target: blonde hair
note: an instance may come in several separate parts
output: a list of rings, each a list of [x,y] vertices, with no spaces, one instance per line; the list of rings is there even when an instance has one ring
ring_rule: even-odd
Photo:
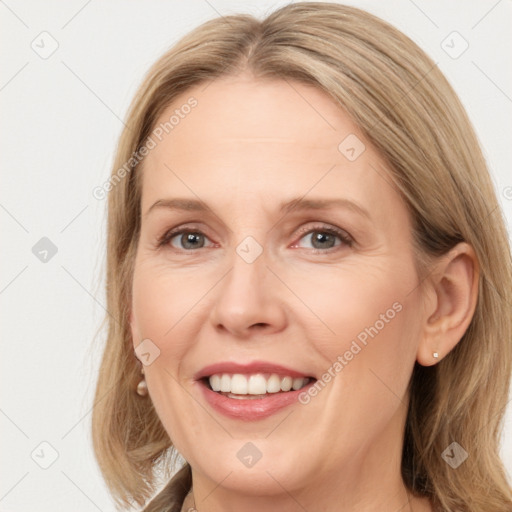
[[[195,85],[249,69],[257,79],[291,80],[314,85],[332,97],[378,149],[406,203],[413,221],[418,267],[426,277],[430,261],[464,240],[474,248],[480,267],[479,296],[474,316],[460,343],[434,367],[423,367],[416,363],[410,385],[410,402],[405,431],[401,473],[408,488],[416,495],[428,496],[436,507],[449,511],[511,511],[512,492],[499,456],[499,442],[511,375],[512,291],[511,258],[505,225],[478,141],[457,95],[432,60],[409,38],[385,22],[361,10],[332,3],[303,2],[285,6],[261,21],[249,15],[229,16],[208,21],[183,38],[152,67],[132,102],[111,175],[131,161],[128,174],[114,185],[108,196],[107,284],[108,333],[98,380],[92,427],[95,453],[104,478],[119,506],[144,505],[156,492],[159,467],[167,467],[175,451],[150,401],[135,394],[141,371],[134,354],[129,326],[132,274],[140,226],[140,165],[133,158],[153,129],[158,118],[175,97]],[[190,467],[188,463],[145,509],[162,512],[179,503],[191,486]],[[470,456],[456,469],[452,469],[440,455],[455,440]]]

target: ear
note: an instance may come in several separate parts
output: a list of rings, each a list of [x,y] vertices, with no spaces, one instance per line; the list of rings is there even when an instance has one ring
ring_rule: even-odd
[[[478,296],[478,288],[480,271],[477,257],[472,247],[465,242],[461,242],[436,261],[434,270],[429,277],[428,286],[432,293],[433,300],[428,301],[423,318],[422,336],[418,347],[417,358],[418,363],[424,366],[430,366],[437,363],[451,351],[461,339],[469,326],[475,310]]]

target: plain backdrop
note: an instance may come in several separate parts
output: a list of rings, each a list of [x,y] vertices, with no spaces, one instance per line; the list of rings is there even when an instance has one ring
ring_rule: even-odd
[[[114,0],[28,1],[0,0],[2,72],[0,82],[2,136],[0,206],[0,220],[3,238],[0,289],[2,332],[0,427],[1,435],[0,512],[72,510],[78,512],[114,510],[92,454],[89,432],[93,393],[103,336],[92,342],[104,314],[103,263],[105,244],[105,201],[94,199],[92,189],[108,180],[116,143],[129,102],[148,67],[171,45],[197,25],[219,15],[243,12],[261,17],[287,2],[277,1],[248,2],[212,0],[171,1],[155,0]],[[512,130],[511,1],[376,0],[346,2],[381,16],[406,33],[432,57],[456,89],[479,135],[510,230],[512,214],[511,134]],[[509,406],[501,451],[508,470],[512,474],[512,411]]]

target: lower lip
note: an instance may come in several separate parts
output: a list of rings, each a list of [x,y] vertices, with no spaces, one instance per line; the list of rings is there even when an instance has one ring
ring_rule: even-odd
[[[263,398],[253,399],[239,399],[231,398],[211,390],[207,385],[200,381],[197,382],[201,388],[205,398],[210,405],[217,411],[229,417],[246,421],[253,421],[266,418],[276,413],[286,407],[297,402],[300,394],[308,390],[316,382],[313,380],[299,390],[279,393],[271,394]]]

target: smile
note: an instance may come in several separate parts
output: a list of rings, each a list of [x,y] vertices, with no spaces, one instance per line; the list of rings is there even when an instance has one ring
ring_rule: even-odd
[[[294,391],[299,390],[307,384],[311,379],[299,377],[295,378],[288,376],[280,376],[276,374],[264,374],[258,373],[250,375],[238,374],[228,374],[214,374],[208,378],[208,384],[212,390],[233,398],[262,398],[267,394]]]

